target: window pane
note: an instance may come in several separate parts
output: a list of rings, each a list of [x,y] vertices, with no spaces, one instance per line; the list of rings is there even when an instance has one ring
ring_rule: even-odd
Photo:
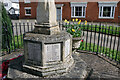
[[[26,14],[31,14],[31,9],[26,9]]]
[[[111,7],[103,7],[103,17],[110,17],[111,11]]]
[[[74,16],[74,7],[72,7],[72,16]]]
[[[114,17],[114,7],[111,8],[113,8],[112,11],[112,17]]]
[[[83,16],[85,16],[85,5],[83,8]]]
[[[75,7],[75,16],[82,16],[82,7]]]
[[[78,11],[79,11],[79,7],[76,7],[75,10]]]
[[[102,7],[100,7],[100,17],[102,17]]]

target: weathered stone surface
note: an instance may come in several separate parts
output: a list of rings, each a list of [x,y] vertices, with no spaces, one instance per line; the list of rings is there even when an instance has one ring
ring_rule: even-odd
[[[72,37],[69,33],[65,32],[62,32],[62,30],[59,34],[58,36],[58,34],[50,35],[39,34],[31,33],[27,33],[24,38],[25,41],[32,41],[37,42],[35,41],[40,42],[44,41],[46,43],[53,43],[54,42],[55,43],[59,41],[60,42],[64,41],[70,38],[71,37],[72,39]]]
[[[42,57],[41,52],[42,54],[42,44],[40,42],[40,44],[29,42],[28,45],[28,59],[36,61],[41,63],[42,61],[41,62]]]
[[[61,47],[61,43],[58,43],[54,44],[45,44],[45,52],[46,58],[46,62],[55,61],[60,61],[61,60],[61,56],[62,52],[61,54],[62,50]]]
[[[65,42],[65,57],[67,57],[69,55],[70,51],[70,39],[66,41]]]
[[[65,78],[63,79],[70,78],[74,78],[83,79],[87,77],[87,66],[85,62],[80,58],[78,54],[74,53],[73,54],[73,58],[75,59],[75,63],[71,68],[71,70],[66,73],[64,73],[65,71],[65,69],[62,70],[62,69],[54,72],[62,75],[59,75],[59,76],[55,74],[55,75],[48,77],[51,78],[63,78],[61,79]],[[17,69],[17,70],[10,67],[9,70],[8,74],[9,72],[8,77],[13,79],[16,78],[25,78],[23,79],[32,78],[37,78],[38,79],[42,77],[38,76],[37,76],[33,74],[28,73],[30,72],[25,72],[19,69]],[[44,75],[49,75],[47,73],[43,73]],[[42,70],[44,71],[49,71],[51,70],[47,70],[47,67],[46,70]],[[18,66],[20,65],[17,65],[16,68],[20,68]],[[54,68],[58,69],[60,68],[57,68],[57,66]],[[18,63],[20,62],[16,63],[16,64],[20,64]],[[14,64],[15,65],[10,65],[12,66],[16,65]],[[10,73],[13,72],[15,73]],[[63,73],[65,74],[60,74]],[[47,76],[45,77],[48,78]],[[20,59],[19,61],[21,61]],[[56,69],[52,69],[54,70]]]
[[[52,26],[52,25],[56,25],[56,9],[54,0],[44,0],[44,2],[38,2],[37,13],[37,23],[40,24],[48,24]]]
[[[29,33],[25,34],[24,40],[25,46],[24,45],[25,53],[25,62],[23,66],[23,70],[27,72],[31,72],[32,75],[33,73],[40,76],[45,76],[58,75],[58,73],[61,74],[64,72],[64,73],[70,70],[68,69],[73,65],[74,61],[71,55],[72,53],[72,45],[71,47],[72,43],[71,41],[72,36],[69,33],[65,32],[60,32],[59,34],[47,35],[41,34]],[[68,46],[69,44],[69,48]]]
[[[60,33],[60,31],[59,26],[55,25],[56,26],[44,25],[40,25],[36,24],[35,27],[35,29],[31,32],[35,33],[49,35],[51,35]]]

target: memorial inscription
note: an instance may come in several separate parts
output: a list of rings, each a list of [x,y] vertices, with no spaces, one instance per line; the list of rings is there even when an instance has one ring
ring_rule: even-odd
[[[65,42],[65,57],[67,57],[69,55],[70,51],[70,39],[66,41]]]
[[[61,59],[61,44],[59,43],[55,44],[45,44],[45,48],[46,46],[45,50],[46,48],[45,53],[45,54],[47,58],[46,57],[46,62],[56,61],[60,61]]]
[[[42,56],[41,57],[42,51],[41,53],[42,49],[42,45],[39,43],[40,44],[36,43],[30,43],[29,41],[28,46],[28,58],[29,60],[33,60],[39,62],[41,62]]]

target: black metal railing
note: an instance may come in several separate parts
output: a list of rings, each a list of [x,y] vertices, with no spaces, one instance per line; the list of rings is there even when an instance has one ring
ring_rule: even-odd
[[[2,30],[2,50],[1,48],[2,55],[9,54],[12,52],[17,50],[18,49],[22,49],[23,47],[23,34],[25,34],[25,33],[33,30],[34,28],[34,24],[36,23],[18,23],[20,22],[12,24],[10,25],[12,26],[9,26],[5,23],[3,23]]]
[[[77,22],[71,22],[67,23],[63,22],[59,22],[59,24],[60,30],[64,30],[65,31],[69,28],[71,28],[68,26],[73,25],[77,25],[82,28],[80,29],[83,31],[83,35],[84,37],[83,42],[81,42],[79,49],[81,51],[86,51],[98,54],[106,57],[119,63],[120,63],[120,27],[112,26],[103,25],[100,23],[95,25],[91,24],[84,25],[86,24],[82,23],[78,25]],[[4,22],[3,29],[2,46],[2,50],[1,50],[4,56],[4,54],[9,54],[13,51],[16,51],[18,49],[22,49],[23,47],[23,34],[25,34],[25,33],[33,30],[34,28],[34,24],[36,23],[18,23],[20,22],[10,25],[12,26],[7,26]],[[9,29],[10,28],[12,29]]]
[[[59,29],[64,30],[68,30],[66,29],[70,28],[70,25],[79,25],[79,28],[80,26],[83,32],[84,37],[83,41],[78,49],[78,50],[83,51],[92,52],[90,53],[95,53],[95,54],[103,56],[109,59],[118,63],[120,63],[120,27],[112,26],[102,25],[101,23],[93,25],[94,24],[89,24],[85,25],[84,23],[78,24],[75,22],[63,23],[65,22],[60,22],[59,25],[60,23],[60,27],[63,27]]]

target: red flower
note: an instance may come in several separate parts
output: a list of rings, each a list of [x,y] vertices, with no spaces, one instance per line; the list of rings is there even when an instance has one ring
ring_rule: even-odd
[[[2,63],[1,68],[2,66],[2,71],[4,71],[8,70],[9,59],[8,61],[7,59],[7,61]]]
[[[83,42],[83,40],[80,41]]]

